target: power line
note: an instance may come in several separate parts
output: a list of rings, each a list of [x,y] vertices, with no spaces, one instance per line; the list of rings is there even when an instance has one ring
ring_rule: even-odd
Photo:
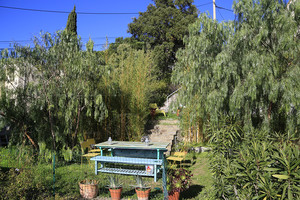
[[[11,50],[16,48],[10,47],[6,47],[8,48],[2,47],[0,47],[0,50],[8,49]],[[95,48],[97,46],[99,46],[107,45],[106,43],[100,43],[98,44],[94,44]],[[109,46],[111,44],[116,44],[112,42],[113,43],[108,43]],[[33,48],[35,47],[31,47],[31,49]]]
[[[16,7],[4,6],[0,6],[0,8],[12,9],[19,10],[28,11],[41,12],[56,13],[65,14],[69,14],[70,12],[71,11],[66,11],[48,10],[38,9],[24,8]],[[106,12],[108,13],[100,12],[76,12],[77,14],[94,15],[123,15],[133,14],[135,15],[140,13],[138,12],[131,12],[133,13],[127,12]],[[199,7],[211,4],[211,2],[207,2],[209,3],[200,4],[202,5],[198,5],[195,7]]]
[[[218,10],[217,10],[219,14],[220,14],[223,19],[224,20],[225,20],[220,11]]]
[[[0,6],[2,8],[11,9],[20,10],[29,11],[40,12],[57,13],[64,14],[68,14],[71,12],[69,11],[64,11],[48,10],[36,9],[24,8],[14,7],[4,6]],[[137,12],[131,13],[123,12],[125,13],[117,12],[106,13],[98,12],[75,12],[78,14],[95,15],[119,15],[136,14],[140,14]]]
[[[221,7],[216,5],[216,8],[221,9],[232,12],[235,12],[233,10]]]
[[[0,40],[0,43],[13,43],[18,42],[16,43],[29,42],[34,42],[31,40]],[[108,37],[102,36],[104,37],[91,37],[91,39],[93,40],[104,39],[109,38],[107,39],[112,39],[120,37],[123,37],[121,36],[116,36]],[[87,37],[83,38],[80,39],[84,40],[89,40],[90,38],[90,37]]]
[[[0,43],[7,43],[20,42],[31,42],[31,40],[12,40],[10,41],[6,40],[8,41],[3,40],[5,41],[0,41]]]
[[[212,4],[212,2],[207,2],[209,3],[205,3],[200,5],[196,5],[195,7],[201,7],[207,5]]]

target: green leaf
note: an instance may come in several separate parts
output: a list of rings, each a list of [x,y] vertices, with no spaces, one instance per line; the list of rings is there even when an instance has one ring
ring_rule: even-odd
[[[291,200],[293,199],[292,192],[291,193],[291,189],[292,188],[288,187],[288,199]]]
[[[246,176],[247,178],[247,174],[239,173],[237,174],[236,175],[236,176],[241,177]]]
[[[252,199],[260,199],[265,196],[267,195],[265,194],[261,194],[263,195],[256,196]]]
[[[277,168],[268,168],[266,167],[262,169],[265,171],[277,171],[281,169]]]
[[[51,108],[54,108],[54,104],[53,106],[52,104],[48,106],[48,110],[51,110]]]
[[[280,179],[288,179],[289,177],[290,176],[286,175],[274,174],[276,175],[271,175],[274,177]]]
[[[297,190],[300,191],[300,187],[299,187],[295,185],[292,186]]]
[[[244,189],[249,185],[252,183],[250,182],[246,183],[242,188]]]

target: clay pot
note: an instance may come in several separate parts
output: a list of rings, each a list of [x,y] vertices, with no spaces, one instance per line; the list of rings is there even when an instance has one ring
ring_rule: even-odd
[[[174,192],[173,192],[167,195],[169,196],[168,200],[179,200],[180,193],[176,191]]]
[[[109,190],[111,195],[111,199],[114,200],[120,200],[121,199],[121,195],[122,189],[123,188],[113,189],[110,188]]]
[[[138,200],[148,200],[149,199],[149,195],[151,190],[151,188],[150,188],[146,190],[139,190],[138,188],[136,189],[135,190],[137,194]]]

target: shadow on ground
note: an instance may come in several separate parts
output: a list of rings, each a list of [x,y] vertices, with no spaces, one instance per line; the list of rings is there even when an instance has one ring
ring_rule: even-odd
[[[198,185],[191,185],[189,189],[180,193],[180,199],[189,199],[196,198],[202,190],[203,190],[204,186]]]
[[[8,172],[11,168],[9,167],[0,167],[0,172],[4,172],[4,173]]]

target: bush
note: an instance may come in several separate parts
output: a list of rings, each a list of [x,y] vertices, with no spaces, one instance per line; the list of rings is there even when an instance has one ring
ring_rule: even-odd
[[[40,178],[38,182],[34,180],[34,175],[32,170],[24,168],[25,169],[11,168],[7,175],[7,178],[6,183],[2,188],[2,193],[1,198],[4,199],[17,199],[15,200],[24,199],[44,199],[47,193],[45,187],[45,185],[40,181],[44,181]]]
[[[239,147],[235,148],[231,156],[227,156],[229,152],[225,153],[215,152],[213,154],[211,168],[214,174],[215,181],[214,186],[217,192],[217,197],[231,199],[231,198],[248,199],[298,199],[300,190],[299,187],[300,176],[299,169],[299,148],[289,143],[283,143],[264,141],[257,141],[253,138],[251,143],[245,142]]]

